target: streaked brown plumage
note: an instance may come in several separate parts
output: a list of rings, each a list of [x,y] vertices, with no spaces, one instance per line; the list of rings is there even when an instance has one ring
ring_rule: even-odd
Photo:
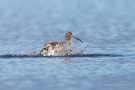
[[[68,55],[72,53],[71,42],[72,42],[72,38],[74,38],[82,42],[83,43],[80,39],[73,36],[71,32],[67,32],[65,35],[65,41],[63,42],[52,42],[46,43],[40,52],[40,55],[45,56],[49,56],[64,55]]]

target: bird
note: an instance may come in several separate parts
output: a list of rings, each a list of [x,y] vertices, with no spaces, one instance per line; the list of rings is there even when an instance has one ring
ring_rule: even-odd
[[[73,38],[81,42],[82,44],[83,42],[83,41],[73,35],[72,32],[66,32],[65,36],[64,37],[64,41],[62,42],[51,42],[45,43],[45,44],[41,50],[40,53],[41,56],[56,56],[61,55],[59,56],[64,55],[70,55],[72,52],[73,51],[71,46],[72,40]]]

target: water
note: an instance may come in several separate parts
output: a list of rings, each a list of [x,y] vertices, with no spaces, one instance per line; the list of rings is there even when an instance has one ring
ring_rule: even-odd
[[[134,39],[135,33],[135,17],[134,13],[135,7],[134,5],[135,1],[133,0],[56,0],[4,0],[0,0],[0,90],[38,90],[36,89],[45,90],[109,90],[134,90],[135,88],[135,37]],[[71,31],[76,36],[83,40],[84,42],[89,44],[84,52],[83,56],[59,57],[30,57],[26,55],[21,55],[24,54],[40,51],[45,42],[52,41],[63,41],[63,36],[67,31]],[[73,47],[75,48],[82,47],[78,41],[74,40]]]

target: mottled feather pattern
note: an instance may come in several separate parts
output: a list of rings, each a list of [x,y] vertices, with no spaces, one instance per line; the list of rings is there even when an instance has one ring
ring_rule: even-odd
[[[72,37],[73,37],[71,32],[67,32],[65,35],[65,41],[63,42],[50,42],[46,43],[40,52],[41,55],[44,56],[48,56],[61,55],[70,55],[68,54],[72,53],[71,43]]]

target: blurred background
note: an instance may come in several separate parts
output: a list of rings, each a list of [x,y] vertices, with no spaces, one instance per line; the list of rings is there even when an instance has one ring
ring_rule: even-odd
[[[40,90],[99,90],[135,90],[135,85],[134,87],[135,79],[135,60],[134,62],[135,49],[135,0],[0,0],[0,83],[0,90],[36,90],[40,88]],[[96,53],[101,54],[119,55],[120,53],[124,57],[104,57],[100,58],[95,56],[94,58],[90,57],[80,58],[53,58],[14,58],[9,59],[1,57],[1,55],[18,54],[26,54],[30,52],[37,52],[41,49],[45,42],[52,41],[62,41],[64,35],[67,31],[71,31],[74,35],[78,37],[85,42],[90,44],[85,50],[84,54],[92,54]],[[76,47],[80,46],[80,43],[76,41],[72,44]]]
[[[0,54],[15,53],[21,53],[34,51],[38,51],[42,47],[45,42],[50,41],[58,41],[63,40],[63,37],[66,32],[69,31],[73,32],[75,36],[77,36],[83,40],[83,41],[90,42],[91,44],[92,52],[96,52],[98,47],[101,52],[101,48],[112,48],[110,47],[117,48],[118,45],[119,50],[117,51],[120,51],[120,49],[125,48],[130,51],[135,50],[134,46],[135,44],[134,42],[135,40],[133,37],[135,36],[135,23],[134,19],[135,17],[134,13],[135,7],[134,5],[135,1],[133,0],[98,0],[56,0],[37,0],[39,1],[33,0],[13,0],[15,1],[7,0],[0,0]],[[128,47],[132,48],[133,49],[126,48]],[[117,50],[116,48],[115,51]]]

